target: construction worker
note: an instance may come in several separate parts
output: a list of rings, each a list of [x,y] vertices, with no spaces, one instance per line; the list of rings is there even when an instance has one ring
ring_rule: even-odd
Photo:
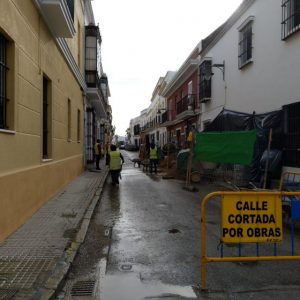
[[[95,161],[96,163],[96,170],[101,170],[99,166],[99,162],[101,157],[101,150],[100,139],[97,139],[97,140],[94,146]]]
[[[192,144],[194,140],[195,131],[195,127],[194,124],[188,134],[187,141],[188,148],[191,148],[192,146]]]
[[[106,165],[108,165],[110,170],[112,183],[113,185],[118,184],[119,184],[119,180],[120,174],[122,167],[123,162],[124,164],[124,159],[122,155],[119,151],[117,151],[116,145],[113,145],[113,143],[110,147],[110,151],[106,156]]]
[[[149,154],[150,164],[150,173],[152,173],[154,167],[154,172],[157,173],[157,167],[158,159],[157,148],[154,142],[152,142],[150,146]]]

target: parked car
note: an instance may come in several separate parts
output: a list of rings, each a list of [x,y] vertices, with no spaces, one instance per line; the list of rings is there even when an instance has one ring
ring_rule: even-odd
[[[125,145],[123,144],[122,143],[119,147],[119,149],[125,149]]]

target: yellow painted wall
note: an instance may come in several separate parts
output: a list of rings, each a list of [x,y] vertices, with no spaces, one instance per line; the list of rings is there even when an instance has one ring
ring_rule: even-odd
[[[18,170],[9,174],[3,174],[0,178],[1,195],[0,202],[0,229],[0,241],[4,240],[9,235],[28,219],[36,211],[47,202],[47,200],[56,194],[68,183],[82,172],[82,155],[78,155],[67,159],[56,162],[50,162],[41,166],[34,167],[22,170]]]
[[[2,240],[15,230],[53,195],[69,182],[81,173],[83,169],[83,118],[84,114],[83,105],[83,96],[80,86],[66,62],[32,0],[0,0],[0,32],[10,40],[8,63],[9,68],[8,75],[9,80],[8,89],[9,131],[0,131],[0,189],[1,193],[0,202],[0,240]],[[51,83],[51,102],[52,120],[50,161],[43,161],[42,156],[42,98],[43,76],[47,77]],[[75,21],[84,24],[82,7],[80,1],[76,1]],[[76,62],[78,42],[75,34],[74,41],[67,39]],[[68,142],[68,98],[71,102],[71,140]],[[81,135],[79,143],[77,139],[77,110],[81,111]]]
[[[74,38],[70,39],[66,39],[66,41],[72,53],[75,60],[81,71],[82,72],[84,72],[84,50],[85,52],[84,43],[84,32],[85,28],[83,10],[84,12],[84,3],[82,0],[73,1],[75,6],[74,9],[75,10],[74,15],[74,25],[76,32]],[[80,47],[79,44],[79,40],[80,42]],[[80,31],[78,30],[80,27]]]

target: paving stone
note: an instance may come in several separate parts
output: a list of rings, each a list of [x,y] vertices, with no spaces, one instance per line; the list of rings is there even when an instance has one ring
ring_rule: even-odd
[[[70,257],[74,257],[74,250],[72,246],[79,228],[87,210],[97,190],[102,184],[108,172],[103,172],[99,173],[86,171],[69,184],[63,191],[50,200],[41,208],[21,227],[0,245],[0,299],[33,299],[33,295],[43,294],[43,299],[50,298],[53,293],[53,289],[46,292],[51,282],[51,288],[55,288],[63,277],[60,273],[65,272],[69,264],[70,254],[70,250],[73,254]],[[67,267],[62,268],[62,265]]]

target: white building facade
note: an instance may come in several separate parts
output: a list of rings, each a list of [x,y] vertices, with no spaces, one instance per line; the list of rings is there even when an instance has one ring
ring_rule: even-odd
[[[85,51],[85,77],[87,88],[86,87],[85,100],[85,163],[92,163],[94,160],[94,145],[97,139],[99,139],[103,145],[107,143],[106,135],[108,130],[111,126],[111,122],[109,110],[109,104],[108,99],[110,96],[110,92],[108,83],[108,79],[102,68],[101,47],[102,39],[100,33],[99,26],[95,24],[95,21],[92,7],[91,0],[85,0],[85,35],[84,39]]]
[[[140,145],[140,136],[141,120],[141,116],[139,116],[130,120],[129,131],[129,136],[126,137],[128,138],[127,142],[130,146],[136,148],[134,149],[139,149]]]
[[[282,5],[282,0],[248,0],[243,2],[240,7],[224,25],[216,36],[208,45],[202,46],[200,65],[208,61],[213,65],[225,65],[220,67],[212,67],[211,69],[214,74],[211,78],[211,96],[204,100],[202,106],[202,123],[214,119],[223,108],[249,113],[255,112],[260,113],[281,109],[283,105],[300,101],[300,88],[298,76],[300,65],[300,32],[294,32],[299,28],[300,18],[288,21],[288,16],[282,17],[288,13]],[[282,30],[287,30],[281,22],[294,23],[296,25],[286,24],[291,34],[282,38]],[[294,6],[297,0],[289,0],[287,5]]]
[[[140,116],[141,124],[141,136],[142,142],[148,145],[153,142],[158,146],[162,147],[167,141],[167,130],[163,123],[163,116],[167,114],[167,110],[166,99],[162,96],[163,92],[168,84],[172,79],[175,76],[176,72],[172,71],[168,71],[164,77],[160,77],[153,91],[150,104],[148,108],[142,112]]]
[[[224,109],[251,114],[259,114],[282,110],[283,114],[282,120],[284,160],[285,166],[294,167],[300,167],[300,83],[299,79],[300,61],[300,0],[245,0],[227,21],[201,43],[199,74],[199,100],[201,104],[200,124],[202,130]]]

